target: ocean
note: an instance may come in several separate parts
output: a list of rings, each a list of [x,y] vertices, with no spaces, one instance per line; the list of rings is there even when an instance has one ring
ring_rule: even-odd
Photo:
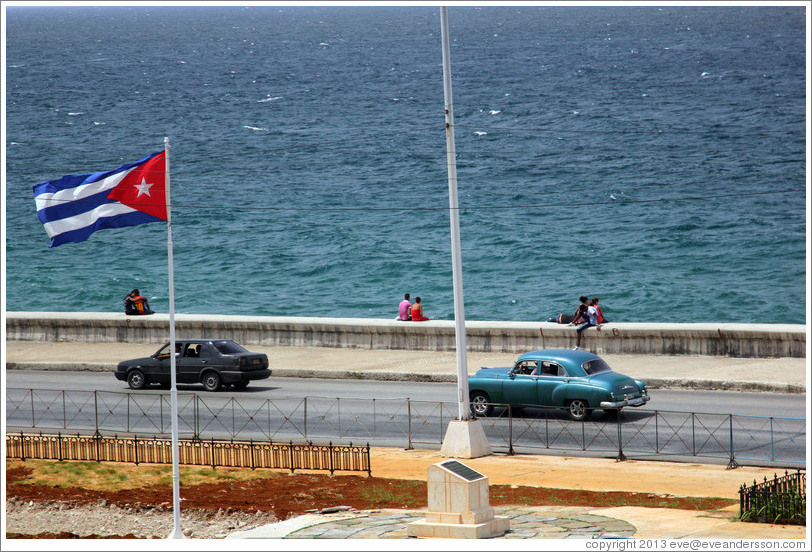
[[[156,311],[168,312],[167,229],[163,223],[96,232],[88,241],[52,247],[36,215],[31,186],[66,175],[108,170],[163,149],[164,136],[170,138],[175,301],[178,313],[393,318],[404,293],[421,297],[427,317],[450,320],[454,317],[439,7],[429,6],[238,6],[6,7],[5,311],[122,311],[124,294],[138,287]],[[610,322],[806,323],[807,154],[806,149],[806,6],[605,6],[453,6],[449,8],[465,317],[469,320],[539,320],[574,311],[579,295],[598,296]]]

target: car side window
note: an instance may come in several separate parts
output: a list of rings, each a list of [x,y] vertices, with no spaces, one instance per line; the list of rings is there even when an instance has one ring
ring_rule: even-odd
[[[532,360],[519,361],[514,367],[513,372],[516,375],[538,375],[538,366],[539,362]]]
[[[562,375],[563,368],[558,364],[553,362],[543,361],[541,368],[541,375],[546,376],[558,376]]]
[[[170,356],[169,352],[170,348],[170,344],[167,344],[159,350],[155,355],[158,360],[161,360],[169,358]]]
[[[200,344],[189,344],[186,348],[183,354],[184,357],[195,358],[200,356]]]
[[[202,345],[199,352],[199,356],[205,358],[210,358],[218,355],[216,353],[216,349],[210,344],[207,343]]]

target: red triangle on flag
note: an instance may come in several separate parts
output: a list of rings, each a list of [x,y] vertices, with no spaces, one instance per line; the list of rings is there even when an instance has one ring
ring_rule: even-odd
[[[115,188],[111,190],[107,197],[118,201],[123,204],[145,213],[155,216],[163,220],[167,220],[165,152],[161,152],[142,164],[132,169]]]

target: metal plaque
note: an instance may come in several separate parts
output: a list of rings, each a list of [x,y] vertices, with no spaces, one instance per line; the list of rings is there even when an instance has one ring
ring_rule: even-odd
[[[484,475],[461,463],[455,460],[449,460],[439,465],[444,468],[461,477],[468,481],[474,481],[485,477]]]

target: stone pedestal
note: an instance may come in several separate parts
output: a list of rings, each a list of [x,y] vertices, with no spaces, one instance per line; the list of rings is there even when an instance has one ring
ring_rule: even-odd
[[[448,460],[428,467],[428,510],[425,519],[407,524],[407,535],[415,537],[453,538],[488,538],[502,535],[509,530],[509,519],[501,517],[495,517],[493,509],[489,504],[488,478],[456,460]]]
[[[474,458],[491,455],[492,451],[486,436],[478,419],[471,420],[453,420],[449,423],[440,452],[442,456],[456,458]]]

